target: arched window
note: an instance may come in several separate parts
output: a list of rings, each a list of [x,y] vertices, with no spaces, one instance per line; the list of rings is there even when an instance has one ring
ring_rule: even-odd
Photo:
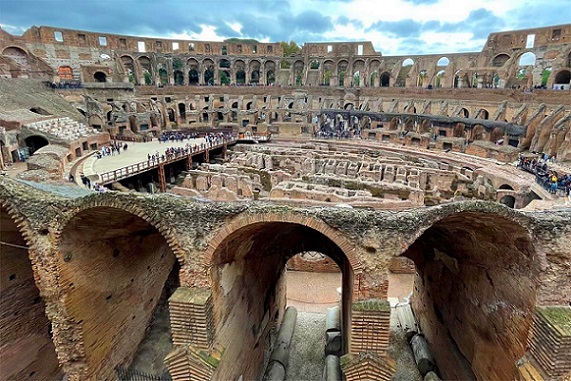
[[[535,65],[536,57],[534,53],[530,52],[527,52],[522,55],[521,56],[519,60],[519,66],[533,66]]]
[[[96,82],[101,82],[103,83],[107,81],[107,77],[105,73],[99,71],[95,73],[94,76],[93,76]]]
[[[437,66],[441,67],[446,66],[448,66],[450,61],[449,60],[447,57],[443,57],[439,59],[437,63]]]

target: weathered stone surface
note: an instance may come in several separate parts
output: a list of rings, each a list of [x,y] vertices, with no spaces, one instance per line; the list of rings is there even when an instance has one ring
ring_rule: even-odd
[[[155,196],[111,193],[69,194],[66,187],[34,187],[2,177],[0,181],[1,218],[13,220],[29,247],[34,277],[46,305],[46,313],[53,326],[53,339],[63,371],[74,381],[109,376],[116,365],[131,357],[147,324],[165,278],[176,260],[180,265],[180,286],[211,289],[216,340],[225,350],[216,372],[224,379],[259,376],[271,334],[280,323],[285,308],[283,270],[289,256],[312,249],[324,253],[338,263],[343,273],[343,332],[353,326],[347,307],[364,298],[384,297],[391,258],[403,255],[414,260],[418,272],[412,304],[444,378],[464,378],[471,373],[482,379],[513,378],[517,360],[524,356],[535,305],[566,305],[571,291],[571,252],[567,250],[571,241],[571,210],[542,213],[522,213],[491,202],[467,201],[420,209],[395,212],[341,208],[299,208],[263,203],[201,203],[167,195]],[[365,360],[375,369],[385,360],[374,359]],[[251,348],[246,362],[243,347]],[[450,353],[452,346],[461,352]],[[100,343],[96,338],[109,338]]]

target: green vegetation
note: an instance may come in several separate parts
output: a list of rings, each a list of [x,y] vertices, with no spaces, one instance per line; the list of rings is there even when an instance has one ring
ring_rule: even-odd
[[[229,85],[230,83],[230,78],[226,72],[224,71],[223,70],[220,74],[220,81],[221,85]]]
[[[548,68],[544,70],[542,74],[542,83],[541,81],[542,86],[546,86],[550,75],[552,70],[551,68]]]
[[[251,44],[255,44],[259,43],[259,41],[254,39],[250,39],[232,38],[228,38],[230,39],[225,39],[224,42],[229,43],[236,43]]]
[[[339,86],[344,86],[345,74],[347,73],[343,70],[339,72]]]
[[[355,311],[390,311],[391,308],[389,302],[379,299],[370,299],[368,300],[364,300],[353,303],[352,310]]]
[[[324,75],[324,84],[326,85],[330,85],[330,79],[332,75],[332,71],[331,70],[327,70]]]
[[[571,309],[566,307],[546,307],[542,308],[538,308],[537,311],[551,324],[555,327],[559,329],[564,335],[571,335]]]
[[[284,41],[280,42],[281,47],[282,45],[283,51],[283,56],[286,57],[294,56],[300,53],[301,49],[297,44],[297,43],[293,41],[287,42]]]
[[[147,85],[151,85],[152,83],[152,79],[150,73],[147,71],[145,71],[144,74],[145,84]]]
[[[176,58],[173,58],[173,69],[176,70],[181,70],[183,68],[183,64],[182,60],[178,57],[174,57]]]

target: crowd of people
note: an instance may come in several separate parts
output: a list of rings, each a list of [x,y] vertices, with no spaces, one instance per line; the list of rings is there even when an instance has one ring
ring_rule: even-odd
[[[341,119],[334,119],[327,117],[325,121],[319,125],[314,132],[314,137],[319,138],[342,139],[360,138],[362,134],[362,129],[357,120],[353,120],[351,124],[349,120]],[[318,123],[315,119],[313,123]]]
[[[108,146],[102,146],[98,152],[96,154],[97,159],[100,159],[105,156],[114,156],[115,154],[120,155],[121,151],[122,148],[124,150],[122,151],[127,151],[128,147],[128,143],[122,143],[115,141]]]
[[[149,165],[153,165],[179,157],[188,155],[194,152],[200,151],[216,145],[221,144],[233,138],[231,133],[222,132],[212,133],[211,132],[204,135],[205,142],[194,144],[187,143],[184,147],[169,147],[165,149],[163,154],[161,154],[157,151],[153,153],[148,153],[147,158]],[[199,137],[198,133],[193,133],[187,134],[176,132],[164,132],[159,141],[164,143],[171,142],[182,142],[186,139],[197,138]]]
[[[568,202],[571,202],[571,174],[561,173],[549,167],[548,163],[550,159],[547,155],[543,154],[538,158],[522,157],[518,160],[518,167],[531,173],[533,173],[536,177],[536,182],[553,194],[563,194],[564,196],[569,197]]]
[[[185,140],[195,139],[200,137],[199,132],[190,132],[170,131],[164,131],[158,139],[160,143],[165,143],[169,141],[172,142],[182,142]]]

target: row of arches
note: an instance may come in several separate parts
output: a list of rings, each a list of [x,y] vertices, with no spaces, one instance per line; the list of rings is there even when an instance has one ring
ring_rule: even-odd
[[[439,334],[428,329],[426,333],[435,348],[435,353],[446,378],[467,378],[463,371],[482,379],[514,378],[516,362],[524,353],[535,301],[535,280],[539,271],[529,233],[507,216],[467,211],[442,216],[412,238],[401,255],[414,261],[418,273],[413,299],[419,318],[448,334]],[[75,360],[83,363],[82,367],[69,366],[68,371],[84,371],[87,378],[111,378],[116,366],[131,358],[145,335],[145,329],[161,299],[167,298],[180,283],[177,274],[185,262],[171,236],[143,213],[110,207],[98,201],[101,205],[82,208],[65,223],[59,236],[57,251],[59,293],[65,294],[63,311],[70,315],[57,317],[75,322],[72,332],[56,331],[61,345],[66,334],[81,338],[81,355]],[[217,372],[222,380],[242,375],[249,379],[258,377],[266,345],[255,346],[259,338],[270,335],[271,324],[251,327],[244,322],[274,320],[283,312],[283,274],[286,261],[299,252],[316,251],[330,257],[341,269],[343,281],[342,309],[346,335],[351,325],[350,305],[363,293],[375,293],[375,287],[367,281],[354,242],[317,219],[292,214],[276,216],[266,214],[258,216],[237,217],[215,236],[203,257],[210,270],[216,334],[232,363],[222,361]],[[18,268],[32,273],[31,265],[27,259],[26,240],[7,208],[2,207],[2,243],[10,243],[13,250],[2,250],[2,272]],[[48,329],[49,321],[39,336],[24,345],[51,345],[52,358],[44,357],[41,364],[22,364],[19,358],[2,364],[11,370],[17,364],[25,369],[26,379],[39,380],[61,373]],[[476,350],[501,359],[501,364],[490,367],[467,356]],[[523,313],[513,314],[503,309],[493,312],[483,306],[501,301]],[[30,300],[22,293],[11,294],[10,289],[2,285],[3,305],[9,296]],[[372,253],[381,250],[381,243],[370,243],[365,252]],[[458,347],[464,358],[460,360],[451,357],[451,347]],[[469,333],[458,331],[457,319],[462,320]],[[2,279],[24,279],[18,275],[3,274]],[[99,221],[106,221],[105,229],[94,228]],[[12,266],[3,265],[14,261],[25,263]],[[243,351],[245,343],[251,343],[249,351]],[[55,303],[47,291],[48,303]],[[252,359],[260,359],[260,364],[252,364]],[[465,299],[479,302],[466,304]]]

